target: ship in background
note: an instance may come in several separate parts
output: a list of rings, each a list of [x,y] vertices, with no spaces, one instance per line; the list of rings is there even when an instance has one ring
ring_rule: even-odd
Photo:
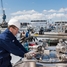
[[[3,1],[1,0],[1,4],[3,15],[2,19],[3,19],[1,24],[0,25],[1,28],[7,28],[8,27],[8,23],[6,21],[6,16],[5,11],[3,7]]]
[[[31,20],[31,21],[33,25],[33,27],[34,25],[37,31],[39,31],[43,30],[43,32],[50,32],[55,29],[55,28],[54,24],[51,23],[46,20]],[[39,30],[37,30],[37,29],[38,29]]]

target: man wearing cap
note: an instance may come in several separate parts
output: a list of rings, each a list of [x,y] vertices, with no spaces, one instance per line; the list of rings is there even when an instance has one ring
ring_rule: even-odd
[[[11,58],[10,53],[11,53],[18,56],[23,57],[24,57],[24,54],[28,52],[21,44],[20,42],[19,44],[19,42],[16,38],[15,36],[18,32],[20,28],[20,22],[19,21],[15,19],[11,19],[8,23],[8,27],[4,32],[0,34],[0,67],[12,67],[10,60],[11,62]]]

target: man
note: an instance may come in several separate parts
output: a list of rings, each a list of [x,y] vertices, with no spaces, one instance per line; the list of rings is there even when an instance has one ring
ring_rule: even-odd
[[[27,30],[25,37],[29,37],[30,35],[30,30]]]
[[[25,36],[28,41],[33,41],[34,39],[32,35],[31,37],[31,33],[29,29],[28,29]]]
[[[10,53],[11,53],[18,56],[23,57],[24,57],[24,54],[28,52],[21,44],[22,43],[18,43],[20,42],[15,38],[17,37],[15,37],[18,32],[20,28],[20,22],[19,21],[15,19],[11,19],[8,23],[8,27],[4,32],[0,34],[0,67],[12,67],[10,60],[11,62],[11,58]]]

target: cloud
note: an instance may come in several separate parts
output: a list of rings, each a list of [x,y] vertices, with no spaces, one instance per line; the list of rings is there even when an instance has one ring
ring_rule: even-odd
[[[24,11],[18,11],[14,13],[10,14],[13,15],[19,15],[24,14],[22,15],[27,14],[32,14],[37,12],[33,10],[25,11],[27,10],[22,10]]]
[[[11,17],[13,17],[20,20],[29,20],[38,19],[42,18],[43,14],[38,12],[34,10],[28,10],[30,11],[22,10],[24,11],[19,11],[15,13],[10,14],[13,16]]]
[[[13,15],[11,16],[22,21],[23,21],[30,20],[28,21],[39,19],[44,19],[42,20],[48,19],[52,19],[52,20],[56,18],[60,19],[61,21],[61,17],[66,18],[67,18],[65,13],[63,12],[66,11],[67,11],[67,8],[64,9],[62,8],[58,10],[51,9],[49,10],[43,10],[42,12],[38,12],[34,10],[30,10],[28,11],[24,10],[22,11],[18,11],[14,13],[10,14]]]
[[[45,20],[52,19],[54,21],[55,20],[59,20],[57,19],[61,20],[62,17],[63,20],[67,20],[67,13],[66,15],[67,11],[67,8],[61,8],[58,10],[51,9],[49,10],[44,10],[41,12],[40,12],[33,10],[27,10],[19,11],[12,13],[11,14],[11,18],[14,18],[19,19],[19,20],[24,22],[29,21],[30,22],[32,20],[37,20],[35,19],[39,20],[41,19],[42,21],[42,19]]]
[[[56,12],[58,11],[52,9],[47,12]]]
[[[29,14],[31,13],[26,14],[28,13],[17,16],[14,16],[14,18],[21,20],[27,20],[40,19],[43,15],[40,13],[39,13],[36,12],[36,13]]]
[[[66,12],[67,10],[67,8],[61,8],[61,10],[60,8],[58,12]]]

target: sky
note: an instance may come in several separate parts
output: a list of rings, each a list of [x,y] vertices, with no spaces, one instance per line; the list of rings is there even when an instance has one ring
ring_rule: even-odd
[[[3,8],[5,11],[6,16],[6,20],[8,23],[11,18],[15,18],[21,21],[22,22],[30,22],[32,20],[48,20],[49,22],[53,22],[62,20],[63,21],[67,21],[67,0],[2,0],[3,2]],[[1,0],[0,1],[0,22],[2,22],[2,18],[3,12],[2,14]]]

